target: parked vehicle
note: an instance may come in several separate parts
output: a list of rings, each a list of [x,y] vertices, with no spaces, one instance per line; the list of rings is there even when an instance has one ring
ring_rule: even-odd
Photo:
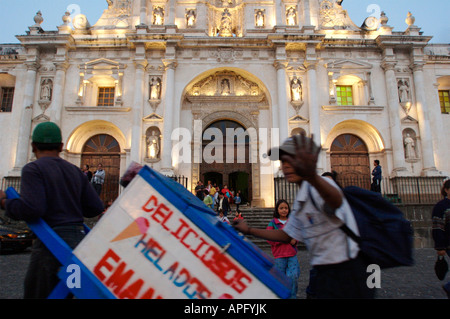
[[[30,230],[6,224],[3,219],[0,218],[0,254],[17,253],[23,251],[32,245],[32,241],[36,238],[35,234]]]

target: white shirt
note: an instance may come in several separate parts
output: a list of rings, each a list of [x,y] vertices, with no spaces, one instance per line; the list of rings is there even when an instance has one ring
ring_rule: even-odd
[[[289,236],[299,241],[304,242],[311,255],[311,265],[320,265],[340,263],[356,257],[359,251],[358,245],[339,228],[344,221],[350,229],[359,235],[357,225],[350,207],[344,196],[342,204],[335,212],[335,216],[325,213],[323,207],[325,202],[321,197],[317,190],[312,187],[308,182],[303,181],[295,200],[292,211],[290,215],[287,223],[283,229]],[[328,182],[342,192],[340,189],[330,178],[322,177]],[[314,205],[310,197],[310,192],[318,208],[323,208],[319,212]]]

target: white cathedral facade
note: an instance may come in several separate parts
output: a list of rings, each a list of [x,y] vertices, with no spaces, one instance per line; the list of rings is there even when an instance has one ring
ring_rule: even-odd
[[[72,17],[66,12],[57,30],[43,30],[42,25],[45,14],[38,12],[25,35],[16,36],[21,43],[0,45],[0,150],[0,178],[19,177],[23,166],[34,159],[30,146],[32,129],[41,121],[53,121],[61,127],[65,146],[61,156],[77,166],[103,164],[114,185],[132,162],[146,164],[166,175],[187,176],[189,189],[193,191],[198,180],[210,180],[242,190],[253,206],[272,207],[274,198],[274,177],[279,175],[279,163],[268,161],[266,151],[294,133],[312,134],[322,149],[318,165],[319,172],[335,170],[342,176],[370,178],[374,160],[379,159],[385,178],[416,176],[433,177],[449,176],[450,168],[450,101],[450,44],[429,44],[432,37],[421,32],[411,13],[405,12],[405,30],[398,31],[389,26],[388,10],[378,19],[370,17],[359,28],[349,17],[341,1],[331,0],[186,0],[107,0],[102,17],[92,25],[83,14]]]

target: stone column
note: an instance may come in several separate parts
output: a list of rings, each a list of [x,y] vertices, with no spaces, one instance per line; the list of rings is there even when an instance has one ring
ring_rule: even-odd
[[[429,112],[430,116],[430,120],[433,126],[433,134],[434,148],[436,152],[436,156],[435,160],[436,160],[437,169],[442,167],[443,163],[446,159],[445,153],[449,151],[444,148],[439,148],[441,140],[441,134],[444,130],[443,115],[442,117],[440,102],[438,93],[439,87],[439,83],[435,82],[437,83],[433,83],[433,90],[434,100],[431,100]],[[450,176],[450,172],[443,172],[443,176]]]
[[[164,121],[162,153],[162,170],[163,174],[168,175],[173,175],[172,156],[172,142],[171,135],[174,129],[174,117],[180,114],[174,114],[174,110],[175,78],[175,71],[177,64],[174,60],[165,60],[166,71],[165,102],[164,117]]]
[[[309,0],[304,0],[303,2],[302,0],[303,6],[303,13],[304,17],[303,26],[311,26],[311,20],[310,5]]]
[[[175,7],[175,0],[169,0],[168,2],[169,6],[168,15],[168,25],[174,25],[175,23],[175,14],[176,16]]]
[[[413,71],[414,85],[415,90],[416,104],[419,126],[420,136],[422,149],[423,175],[429,175],[433,172],[437,172],[435,165],[434,153],[434,149],[432,141],[432,136],[429,118],[429,113],[426,96],[425,88],[425,84],[423,72],[423,63],[414,63],[411,67]]]
[[[144,83],[144,79],[145,69],[147,65],[147,60],[136,60],[135,63],[135,73],[134,96],[132,113],[133,115],[132,130],[131,147],[130,156],[130,160],[139,163],[141,162],[142,130],[143,109]]]
[[[375,105],[375,100],[373,95],[372,82],[372,74],[371,72],[367,72],[366,75],[367,75],[367,79],[366,84],[368,91],[368,95],[369,99],[368,101],[368,105]]]
[[[147,25],[147,0],[141,0],[140,5],[140,25]]]
[[[287,139],[289,135],[288,130],[289,122],[288,124],[287,102],[288,104],[287,97],[287,89],[286,85],[287,85],[285,68],[287,63],[279,61],[276,61],[274,65],[277,71],[277,83],[278,105],[279,126],[279,130],[280,145],[286,139]]]
[[[317,74],[316,72],[317,62],[315,59],[310,61],[305,61],[304,65],[307,71],[308,85],[307,93],[308,91],[308,108],[309,118],[310,134],[314,134],[314,141],[318,146],[322,146],[321,134],[320,125],[320,108],[318,100]],[[317,163],[317,171],[322,173],[326,164],[326,151],[322,150],[322,155]],[[308,50],[310,54],[314,51]]]
[[[28,159],[28,153],[30,145],[30,142],[32,122],[33,106],[35,94],[36,76],[39,65],[36,61],[26,63],[27,69],[25,88],[23,92],[22,114],[20,122],[19,135],[17,147],[14,171],[20,171],[23,166],[27,163]]]
[[[390,128],[393,159],[393,170],[394,174],[402,175],[400,172],[406,172],[404,153],[403,142],[399,112],[399,101],[397,85],[394,68],[396,64],[395,62],[383,62],[381,65],[385,72],[387,97],[388,99],[388,106],[389,122]]]
[[[316,67],[317,63],[304,62],[305,66],[307,70],[308,84],[308,96],[310,128],[310,133],[314,135],[314,140],[317,145],[321,145],[320,119],[320,110],[318,101],[317,82]]]
[[[53,85],[52,104],[52,120],[59,126],[61,126],[61,120],[63,109],[63,103],[64,89],[65,83],[66,71],[69,66],[67,62],[59,62],[55,63],[56,68],[56,73]]]
[[[276,18],[275,25],[277,26],[284,25],[282,17],[283,8],[283,2],[280,0],[276,0],[275,3],[275,10]]]

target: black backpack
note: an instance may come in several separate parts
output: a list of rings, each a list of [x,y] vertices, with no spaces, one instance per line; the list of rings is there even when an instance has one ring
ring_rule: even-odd
[[[413,253],[413,230],[410,222],[404,218],[402,211],[394,205],[383,198],[380,193],[370,191],[354,186],[344,187],[343,192],[353,212],[359,231],[359,237],[345,224],[340,228],[358,244],[364,259],[367,264],[377,264],[381,269],[402,266],[410,266],[414,264]],[[313,200],[314,205],[317,207]]]

